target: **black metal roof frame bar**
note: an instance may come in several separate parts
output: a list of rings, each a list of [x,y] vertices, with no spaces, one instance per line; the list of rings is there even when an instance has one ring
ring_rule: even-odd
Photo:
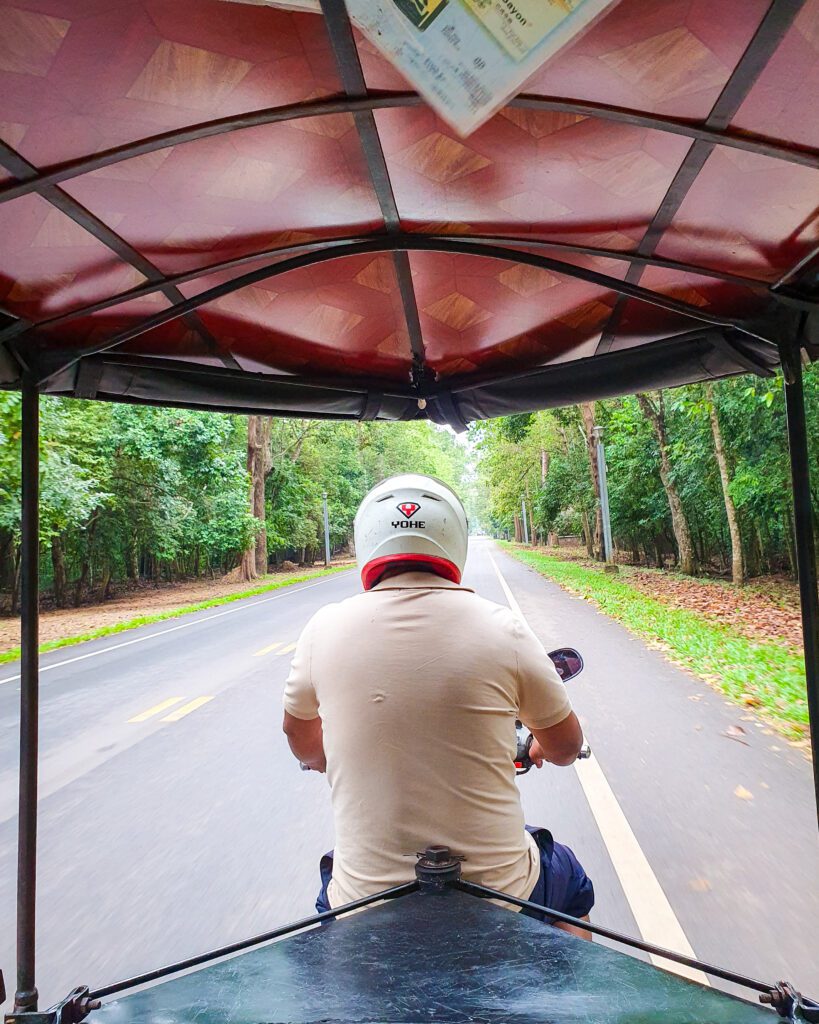
[[[413,91],[361,96],[336,97],[266,108],[198,123],[184,128],[160,133],[76,159],[40,169],[35,178],[4,185],[0,189],[0,203],[28,194],[47,184],[55,184],[158,150],[218,136],[233,131],[308,118],[386,109],[409,108],[423,105],[423,98]],[[528,94],[520,94],[509,101],[509,107],[566,113],[631,125],[713,143],[812,168],[819,168],[819,153],[816,149],[778,141],[753,133],[734,133],[687,121],[607,104]]]
[[[775,295],[790,285],[797,283],[798,278],[806,277],[811,271],[819,271],[819,246],[816,246],[807,254],[800,259],[771,286],[771,290]]]
[[[300,268],[317,265],[332,259],[374,252],[391,252],[398,249],[409,251],[432,251],[481,256],[537,267],[588,282],[597,286],[712,325],[731,328],[767,342],[773,341],[747,322],[710,313],[700,307],[671,298],[626,281],[537,254],[491,245],[477,245],[457,240],[405,234],[397,234],[388,238],[336,246],[328,252],[307,253],[260,268],[211,288],[148,318],[109,339],[75,352],[70,362],[49,374],[49,378],[88,356],[112,350],[146,332],[173,320],[188,312],[249,285]]]
[[[372,234],[343,236],[326,239],[318,239],[280,247],[265,249],[164,277],[162,281],[150,282],[98,301],[37,322],[15,318],[16,322],[0,331],[0,343],[22,335],[33,329],[51,328],[159,291],[166,285],[178,285],[266,258],[285,257],[304,251],[320,249],[328,251],[337,246],[357,242],[367,242],[387,235]],[[504,245],[510,247],[520,246],[524,249],[552,249],[563,252],[631,263],[637,262],[674,272],[693,274],[768,293],[769,287],[766,282],[719,270],[660,257],[640,257],[628,252],[565,242],[505,235],[449,235],[445,234],[425,235],[419,232],[419,236],[448,240],[469,242],[476,245]]]
[[[514,897],[494,889],[461,879],[451,884],[452,888],[480,898],[498,900],[520,908],[546,914],[556,920],[580,927],[593,933],[633,948],[703,972],[760,993],[769,994],[774,986],[698,960],[643,940],[628,936],[616,931],[520,898]]]
[[[163,276],[157,267],[135,249],[110,227],[56,185],[40,185],[33,190],[42,198],[104,245],[124,262],[130,265],[150,281],[160,284],[160,289],[171,303],[179,303],[184,297],[175,287],[163,284]],[[37,169],[11,147],[0,141],[0,164],[17,177],[32,180],[37,175]],[[204,341],[207,347],[227,366],[236,365],[230,353],[226,353],[195,316],[187,319],[188,324]]]
[[[336,245],[366,241],[379,235],[351,235],[334,238],[305,241],[290,245],[265,249],[220,261],[176,274],[167,275],[158,281],[150,281],[114,295],[41,321],[19,321],[0,331],[0,342],[15,338],[33,329],[51,328],[159,291],[166,285],[174,286],[251,263],[259,259],[284,257],[319,248],[328,251]],[[752,286],[761,283],[751,281]]]
[[[704,128],[724,132],[787,32],[806,0],[772,0],[767,11],[739,61],[733,70],[704,123]],[[691,146],[637,249],[639,256],[651,256],[680,208],[715,146],[710,140],[696,139]],[[602,334],[597,352],[605,352],[609,350],[615,338],[625,310],[626,300],[620,297]],[[636,284],[643,274],[644,266],[635,261],[625,277]]]
[[[38,996],[35,975],[36,953],[36,891],[37,869],[39,695],[39,393],[28,375],[22,384],[21,473],[21,655],[18,848],[17,875],[17,980],[14,1003],[14,1011],[37,1010]]]
[[[361,99],[367,97],[367,88],[344,0],[320,0],[322,12],[343,87],[349,99]],[[363,110],[353,115],[372,183],[383,217],[385,230],[391,238],[401,234],[401,222],[380,139],[372,110]],[[400,293],[413,362],[413,376],[428,376],[425,361],[425,350],[409,260],[406,252],[397,249],[393,254],[393,262]]]
[[[800,598],[807,696],[817,816],[819,817],[819,592],[817,588],[817,566],[813,527],[813,517],[808,440],[805,409],[801,353],[799,345],[793,342],[785,342],[780,347],[780,357],[783,369],[787,431],[791,470],[795,548]]]
[[[102,988],[90,993],[92,999],[104,998],[121,992],[203,964],[271,941],[364,908],[380,901],[400,898],[418,890],[419,882],[414,880],[326,911],[291,923],[250,938],[184,960]]]

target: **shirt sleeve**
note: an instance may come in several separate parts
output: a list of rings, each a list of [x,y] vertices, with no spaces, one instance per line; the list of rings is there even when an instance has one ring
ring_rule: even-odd
[[[312,651],[313,618],[303,630],[297,642],[288,677],[285,684],[283,699],[284,710],[293,717],[303,720],[312,720],[319,716],[319,704],[311,673]]]
[[[562,722],[572,711],[571,703],[565,686],[561,680],[553,663],[544,650],[542,645],[524,622],[513,616],[517,670],[518,699],[520,720],[530,729],[542,729],[549,728]]]

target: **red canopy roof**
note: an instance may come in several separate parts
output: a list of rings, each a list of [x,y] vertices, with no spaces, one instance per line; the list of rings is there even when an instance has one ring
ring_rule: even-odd
[[[721,0],[718,10],[707,0],[623,0],[571,47],[543,67],[509,105],[466,140],[445,125],[367,41],[352,32],[341,0],[323,0],[324,15],[216,0],[18,0],[0,7],[0,187],[0,383],[14,387],[26,371],[49,393],[285,414],[400,419],[426,415],[455,426],[476,418],[776,366],[778,342],[804,332],[817,298],[819,163],[819,0]]]

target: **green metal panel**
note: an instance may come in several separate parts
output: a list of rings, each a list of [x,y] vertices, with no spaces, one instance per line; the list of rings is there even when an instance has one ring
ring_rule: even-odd
[[[416,893],[113,1001],[89,1017],[90,1024],[312,1024],[391,1022],[403,1024],[494,1022],[509,1024],[660,1024],[774,1024],[773,1012],[678,977],[629,956],[583,940],[529,918],[450,889],[441,894]]]

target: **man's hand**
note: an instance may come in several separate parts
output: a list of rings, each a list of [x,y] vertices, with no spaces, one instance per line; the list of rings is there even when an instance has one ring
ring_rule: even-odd
[[[290,748],[295,757],[308,768],[322,773],[326,771],[326,761],[323,744],[323,735],[321,717],[307,720],[297,718],[285,711],[283,726],[283,730],[288,739]]]
[[[539,769],[542,768],[543,764],[546,759],[545,754],[537,740],[533,737],[533,738],[529,748],[529,757],[535,767]]]
[[[582,729],[575,714],[571,712],[563,721],[547,729],[532,729],[533,740],[528,754],[537,768],[541,768],[545,760],[560,766],[567,766],[575,761],[583,743]]]

